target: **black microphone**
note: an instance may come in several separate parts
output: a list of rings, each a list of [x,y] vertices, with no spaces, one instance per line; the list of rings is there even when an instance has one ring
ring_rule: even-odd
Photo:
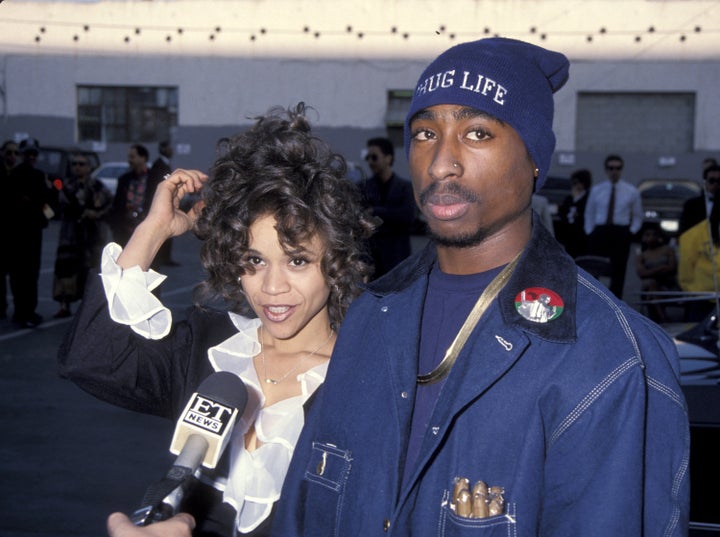
[[[136,511],[131,518],[136,526],[143,526],[169,518],[175,515],[183,498],[191,486],[201,466],[211,469],[215,467],[228,443],[237,416],[242,414],[247,403],[248,397],[247,388],[238,376],[229,372],[217,372],[212,374],[203,381],[188,402],[176,426],[170,448],[171,453],[177,455],[175,462],[166,475],[160,482],[149,487],[143,499],[141,508]]]

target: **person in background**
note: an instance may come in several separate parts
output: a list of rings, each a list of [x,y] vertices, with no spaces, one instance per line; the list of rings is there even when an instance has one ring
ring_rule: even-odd
[[[702,166],[703,170],[711,166],[717,166],[718,164],[717,160],[715,158],[711,157],[705,157],[702,162]]]
[[[679,236],[678,271],[678,284],[683,291],[695,293],[718,293],[720,289],[720,204],[715,203],[712,207],[709,217],[696,224]],[[716,300],[694,300],[687,303],[685,310],[685,320],[689,322],[700,322],[716,308]]]
[[[650,222],[645,224],[641,236],[641,247],[635,259],[636,272],[641,281],[642,292],[648,293],[642,296],[644,300],[661,297],[652,295],[652,291],[675,291],[679,290],[677,282],[677,259],[675,250],[668,244],[669,240],[657,222]],[[666,322],[665,307],[660,303],[649,305],[649,317],[656,322]]]
[[[0,157],[3,159],[0,162],[0,177],[7,178],[11,170],[17,165],[20,152],[17,143],[13,140],[6,140],[0,148]]]
[[[684,202],[681,214],[679,220],[679,227],[678,234],[681,235],[686,231],[707,218],[710,213],[716,196],[720,188],[720,166],[713,164],[703,168],[703,192],[698,196],[689,199]]]
[[[220,137],[216,142],[215,149],[216,157],[219,158],[225,156],[229,150],[230,146],[230,139],[227,137]]]
[[[349,305],[371,273],[364,247],[375,222],[363,205],[357,188],[345,179],[345,161],[312,133],[303,102],[289,110],[273,109],[248,130],[232,139],[228,153],[216,160],[210,179],[201,171],[177,170],[159,185],[147,217],[138,225],[124,249],[113,243],[104,249],[101,276],[90,280],[75,321],[59,351],[60,374],[98,398],[129,409],[176,419],[201,381],[215,371],[229,371],[239,376],[248,388],[249,401],[231,436],[230,444],[216,470],[206,472],[183,508],[197,519],[197,535],[266,536],[296,439],[304,421],[304,405],[323,381],[339,327]],[[151,291],[165,278],[149,268],[163,241],[193,229],[202,241],[201,260],[207,276],[199,303],[185,319],[172,323],[172,314]],[[202,191],[203,197],[188,213],[179,209],[183,196]],[[219,298],[231,311],[220,311],[209,306]]]
[[[590,171],[586,169],[577,169],[570,176],[571,193],[563,201],[558,209],[559,219],[559,231],[557,238],[564,246],[567,253],[574,258],[585,255],[587,238],[584,228],[584,222],[585,208],[592,183],[592,176]]]
[[[6,319],[8,302],[7,299],[7,281],[9,274],[9,255],[10,249],[9,242],[12,231],[12,223],[9,218],[9,211],[2,211],[0,218],[0,248],[3,254],[0,258],[0,319]],[[10,171],[16,166],[19,153],[18,145],[12,140],[7,140],[2,145],[0,149],[0,187],[3,192],[9,192],[10,185],[9,182]]]
[[[94,179],[91,175],[91,165],[87,157],[81,153],[73,154],[71,163],[73,174],[63,185],[58,197],[61,222],[54,269],[53,298],[60,303],[60,309],[55,313],[54,318],[63,318],[71,315],[71,303],[80,300],[83,294],[86,280],[91,268],[99,268],[100,254],[109,237],[106,231],[105,218],[111,209],[113,196],[100,180]]]
[[[617,155],[607,155],[604,165],[608,179],[591,188],[585,210],[584,228],[588,238],[587,247],[587,254],[610,258],[610,289],[618,298],[622,298],[632,237],[640,231],[644,218],[640,193],[636,187],[621,178],[624,165],[623,159]]]
[[[427,537],[440,535],[586,536],[591,535],[686,536],[689,516],[689,431],[687,409],[679,381],[679,360],[674,343],[666,333],[578,267],[531,211],[531,197],[546,181],[555,144],[553,130],[553,95],[568,79],[569,63],[564,55],[516,39],[490,38],[456,45],[440,55],[420,74],[405,121],[405,146],[417,204],[427,221],[430,243],[368,288],[352,305],[338,335],[326,381],[309,412],[284,485],[271,533],[276,537],[374,535]]]
[[[9,248],[3,255],[8,257],[11,290],[13,295],[14,309],[12,321],[23,328],[34,328],[44,320],[36,311],[38,304],[38,284],[41,261],[43,233],[54,213],[50,208],[51,190],[45,173],[36,168],[40,147],[36,139],[30,138],[21,141],[19,147],[23,161],[12,169],[9,177],[7,215],[12,231],[9,235]]]
[[[411,183],[393,172],[394,155],[393,143],[387,138],[377,137],[367,140],[367,152],[365,159],[373,175],[362,182],[361,189],[366,202],[372,209],[374,215],[383,221],[370,240],[370,248],[375,268],[374,278],[379,278],[411,254],[411,233],[416,213]]]
[[[121,245],[125,245],[136,227],[144,218],[151,204],[152,196],[148,195],[148,188],[153,186],[148,182],[148,170],[147,165],[149,158],[149,153],[146,147],[140,144],[132,144],[129,149],[127,158],[130,170],[119,177],[111,211],[110,218],[114,240]]]
[[[173,151],[172,144],[166,140],[158,143],[158,157],[153,163],[148,174],[148,190],[146,194],[150,200],[153,197],[158,185],[167,175],[171,173],[171,159],[173,155]],[[172,259],[172,245],[173,241],[170,237],[162,246],[156,257],[156,265],[173,266],[179,266],[179,263]]]

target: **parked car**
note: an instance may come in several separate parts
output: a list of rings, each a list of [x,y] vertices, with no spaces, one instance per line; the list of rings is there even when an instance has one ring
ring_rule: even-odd
[[[645,222],[658,222],[660,226],[669,236],[673,237],[677,235],[679,227],[679,219],[682,212],[683,205],[687,199],[700,195],[704,189],[698,181],[686,179],[646,179],[637,184],[641,195]]]
[[[102,181],[105,185],[114,195],[116,191],[117,187],[118,178],[129,170],[129,166],[127,162],[121,161],[115,162],[106,162],[99,165],[92,173],[93,177]]]
[[[704,321],[696,324],[678,323],[663,326],[667,332],[674,338],[680,358],[681,384],[687,402],[690,425],[690,474],[691,492],[689,537],[720,535],[720,511],[717,507],[717,498],[708,492],[720,481],[720,461],[718,454],[720,447],[720,386],[718,382],[720,375],[720,361],[717,317],[714,312]]]

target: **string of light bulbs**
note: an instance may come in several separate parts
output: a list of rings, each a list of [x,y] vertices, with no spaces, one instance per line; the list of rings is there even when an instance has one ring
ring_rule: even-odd
[[[558,29],[547,32],[533,25],[524,31],[514,30],[510,31],[486,26],[479,31],[453,31],[443,24],[429,30],[418,29],[408,30],[394,26],[381,30],[375,29],[371,30],[361,29],[349,24],[342,28],[330,28],[318,29],[306,24],[297,28],[240,27],[216,25],[212,26],[135,25],[100,22],[54,21],[50,23],[46,21],[34,19],[3,19],[5,23],[21,24],[37,27],[37,32],[31,39],[40,44],[45,36],[51,34],[55,35],[58,28],[75,30],[70,33],[70,39],[75,42],[82,41],[82,35],[98,29],[118,31],[123,34],[122,40],[127,43],[134,39],[138,40],[154,34],[159,34],[161,39],[170,42],[187,34],[205,33],[209,41],[215,41],[225,34],[245,34],[251,42],[274,35],[291,36],[310,36],[314,38],[347,36],[360,40],[367,38],[395,36],[405,40],[435,36],[442,36],[452,40],[477,37],[478,33],[487,36],[513,35],[534,37],[544,41],[552,37],[580,37],[590,44],[607,37],[627,37],[636,43],[642,42],[644,36],[676,36],[679,42],[686,42],[692,34],[720,34],[720,28],[709,28],[696,25],[685,28],[670,28],[662,29],[652,25],[635,29],[614,29],[603,26],[594,31]]]

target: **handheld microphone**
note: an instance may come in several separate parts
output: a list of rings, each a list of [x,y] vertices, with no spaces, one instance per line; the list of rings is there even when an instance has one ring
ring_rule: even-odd
[[[205,379],[191,397],[177,423],[170,448],[171,453],[177,455],[175,462],[161,481],[149,487],[142,502],[142,507],[136,511],[131,518],[136,526],[143,526],[172,517],[177,513],[180,503],[192,484],[201,466],[210,469],[215,467],[228,443],[237,416],[243,412],[248,400],[247,388],[238,376],[229,372],[216,372]]]

